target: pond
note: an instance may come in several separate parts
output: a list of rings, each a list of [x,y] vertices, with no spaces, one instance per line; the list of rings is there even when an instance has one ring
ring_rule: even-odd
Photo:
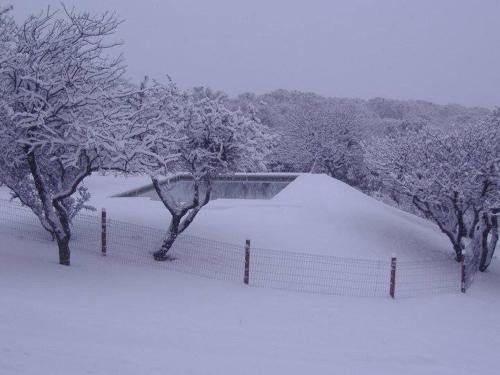
[[[297,177],[297,174],[251,174],[241,175],[233,175],[221,176],[215,179],[212,183],[212,187],[211,200],[222,198],[225,199],[271,199],[282,190]],[[169,190],[176,200],[185,202],[192,199],[193,191],[193,180],[187,175],[178,175],[169,179],[163,181],[164,186],[168,185]],[[132,191],[117,195],[123,197],[148,197],[155,200],[160,200],[151,184]],[[202,187],[200,197],[204,196],[206,189]]]

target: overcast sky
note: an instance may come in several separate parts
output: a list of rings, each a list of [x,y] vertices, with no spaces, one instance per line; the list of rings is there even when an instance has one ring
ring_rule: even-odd
[[[126,42],[123,48],[129,67],[129,76],[138,81],[144,74],[161,79],[168,74],[183,87],[206,85],[233,95],[248,91],[260,93],[279,88],[304,90],[330,96],[371,98],[378,96],[492,107],[500,104],[500,0],[305,0],[301,1],[281,0],[65,0],[66,4],[92,12],[115,10],[124,21],[116,37]],[[3,4],[14,4],[14,16],[19,20],[49,4],[59,7],[59,0],[0,0]]]

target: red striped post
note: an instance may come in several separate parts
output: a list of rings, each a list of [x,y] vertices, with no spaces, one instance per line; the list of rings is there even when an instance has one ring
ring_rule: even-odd
[[[390,295],[393,299],[395,298],[396,278],[396,269],[397,259],[395,255],[393,255],[391,259],[391,264],[390,283]]]
[[[101,252],[102,256],[106,256],[106,250],[107,252],[106,243],[106,233],[107,229],[106,222],[106,211],[103,207],[101,213]]]
[[[251,240],[247,239],[245,245],[245,257],[244,276],[244,282],[247,286],[249,283],[249,279],[250,259],[250,241]]]

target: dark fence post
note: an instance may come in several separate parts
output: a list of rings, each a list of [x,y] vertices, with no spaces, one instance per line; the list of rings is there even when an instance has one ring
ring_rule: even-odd
[[[106,211],[103,207],[102,209],[101,216],[101,229],[102,227],[101,236],[101,254],[104,256],[106,256],[106,250],[107,252],[106,243],[106,234],[107,229],[106,220]]]
[[[393,255],[391,259],[391,264],[390,283],[390,295],[393,299],[395,298],[396,278],[396,267],[397,259],[395,255]]]
[[[245,245],[245,257],[244,276],[244,283],[248,285],[249,283],[249,279],[250,259],[250,241],[251,240],[247,239]]]
[[[462,260],[461,265],[461,292],[464,293],[466,292],[466,267],[465,262],[466,261]]]

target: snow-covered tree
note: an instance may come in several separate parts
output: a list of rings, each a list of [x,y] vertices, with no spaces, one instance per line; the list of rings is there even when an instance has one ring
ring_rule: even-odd
[[[58,244],[60,264],[70,265],[71,220],[84,206],[90,195],[81,184],[85,177],[104,166],[110,167],[112,160],[114,124],[122,120],[118,105],[123,101],[123,93],[117,92],[124,69],[121,56],[110,58],[109,53],[116,43],[108,42],[109,36],[113,34],[119,23],[114,15],[106,13],[96,16],[63,8],[61,12],[48,11],[30,17],[21,25],[15,28],[11,39],[6,43],[0,44],[0,116],[2,120],[0,131],[0,175],[2,181],[22,203],[32,209],[45,229],[49,231]]]
[[[481,156],[482,160],[475,158],[471,158],[471,162],[478,171],[476,175],[477,181],[480,185],[481,190],[476,200],[472,202],[472,215],[471,226],[469,234],[472,239],[468,247],[469,254],[473,256],[474,261],[477,265],[479,270],[483,272],[489,267],[498,243],[499,235],[500,195],[500,109],[496,109],[486,121],[477,126],[472,128],[468,136],[483,140],[475,145],[479,149],[475,152]]]
[[[302,112],[295,117],[290,135],[298,142],[302,143],[302,148],[306,151],[305,155],[310,155],[312,160],[310,172],[323,172],[333,177],[355,186],[359,186],[364,162],[363,150],[360,144],[360,128],[362,121],[362,115],[355,106],[345,103],[335,103],[317,111]]]
[[[492,121],[475,124],[464,129],[458,129],[444,133],[430,131],[426,129],[410,129],[404,133],[393,133],[372,143],[368,148],[371,167],[383,176],[385,185],[392,186],[401,194],[407,196],[418,210],[425,216],[435,222],[451,242],[458,262],[462,260],[467,238],[473,237],[482,212],[491,212],[497,205],[500,198],[498,174],[498,160],[500,153],[500,128]]]
[[[363,150],[361,146],[362,134],[361,127],[365,119],[365,114],[362,109],[353,102],[345,101],[323,101],[306,95],[297,107],[287,109],[283,116],[287,126],[281,126],[276,130],[280,135],[280,141],[271,156],[270,165],[275,169],[320,173],[324,173],[357,187],[361,186],[366,172],[364,161]]]
[[[271,141],[265,126],[251,119],[239,111],[232,111],[226,108],[222,99],[209,91],[198,88],[189,92],[182,92],[171,83],[164,85],[156,83],[137,101],[139,109],[131,123],[135,125],[126,142],[133,146],[125,148],[133,151],[137,157],[128,156],[131,161],[129,170],[150,175],[156,192],[171,215],[171,221],[162,247],[154,253],[155,260],[166,260],[168,252],[178,236],[192,223],[198,213],[210,200],[212,180],[220,174],[255,171],[266,169],[263,162]],[[192,198],[187,202],[181,202],[172,195],[168,185],[162,183],[161,176],[174,174],[172,173],[186,173],[192,178]]]
[[[16,25],[13,19],[9,13],[12,9],[12,6],[6,7],[0,7],[0,67],[5,64],[13,58],[14,52],[13,43],[16,31]]]

